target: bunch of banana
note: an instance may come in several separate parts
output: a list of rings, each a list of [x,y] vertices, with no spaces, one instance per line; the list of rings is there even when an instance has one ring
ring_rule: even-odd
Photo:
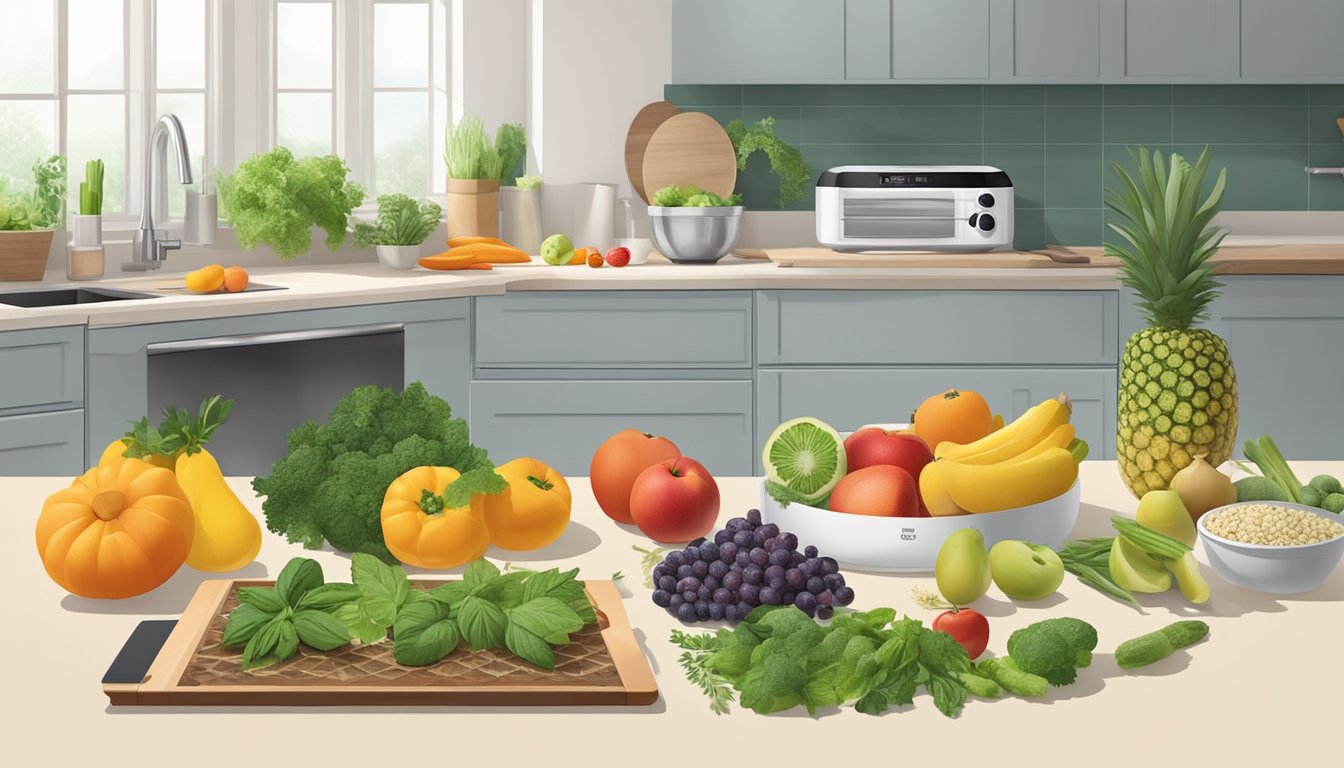
[[[992,512],[1032,505],[1056,497],[1069,489],[1077,479],[1077,464],[1086,456],[1087,445],[1075,437],[1075,430],[1069,422],[1071,407],[1066,395],[1061,394],[1058,398],[1047,400],[1033,407],[1013,422],[977,441],[968,444],[940,443],[935,452],[935,460],[922,470],[919,480],[921,495],[931,514],[937,516]]]

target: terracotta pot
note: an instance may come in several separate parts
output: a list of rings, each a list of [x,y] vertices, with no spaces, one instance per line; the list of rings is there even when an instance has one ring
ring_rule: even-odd
[[[447,182],[446,213],[446,228],[448,237],[499,237],[499,198],[500,182],[490,180],[461,180],[449,178]]]
[[[54,231],[49,229],[29,231],[0,231],[0,281],[40,281],[43,277],[53,241]]]

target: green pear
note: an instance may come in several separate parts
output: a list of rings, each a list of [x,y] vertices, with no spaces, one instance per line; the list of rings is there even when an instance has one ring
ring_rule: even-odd
[[[1149,593],[1158,593],[1168,591],[1172,585],[1171,575],[1163,565],[1149,556],[1122,536],[1117,536],[1112,544],[1109,561],[1109,566],[1112,578],[1117,585],[1130,592]]]
[[[938,589],[947,601],[957,606],[966,605],[975,601],[986,593],[992,581],[990,561],[982,533],[973,528],[965,528],[952,533],[941,546],[935,564],[935,577]]]
[[[1135,518],[1140,525],[1166,535],[1183,543],[1189,547],[1193,547],[1197,540],[1197,532],[1193,521],[1177,492],[1172,490],[1154,490],[1146,493],[1140,500]]]
[[[989,551],[991,571],[994,582],[1005,595],[1016,600],[1038,600],[1053,594],[1062,583],[1065,571],[1062,561],[1058,554],[1046,546],[1019,540],[1004,540],[995,544]]]

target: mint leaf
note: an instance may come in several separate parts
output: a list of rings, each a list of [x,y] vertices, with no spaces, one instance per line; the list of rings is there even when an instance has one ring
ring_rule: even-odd
[[[280,625],[289,621],[278,616],[273,618],[257,632],[247,644],[244,649],[241,662],[243,670],[248,671],[261,668],[276,663],[277,659],[273,653],[280,640]]]
[[[372,619],[390,626],[395,618],[397,610],[406,602],[409,592],[409,585],[406,573],[402,568],[388,565],[371,554],[357,553],[352,556],[352,579],[365,601],[365,610]]]
[[[319,651],[329,651],[346,644],[351,640],[351,636],[342,623],[330,614],[319,610],[308,609],[295,612],[292,619],[299,638],[303,643]]]
[[[293,621],[286,620],[279,623],[279,634],[274,654],[280,660],[285,660],[295,655],[298,651],[299,639],[297,631]]]
[[[330,583],[310,590],[303,595],[295,606],[296,610],[310,609],[331,612],[344,605],[358,600],[360,596],[360,590],[352,584],[340,583]]]
[[[870,692],[858,700],[854,705],[854,709],[862,714],[876,715],[884,713],[890,707],[890,703],[885,694],[881,691],[874,690]]]
[[[508,612],[508,618],[511,624],[516,624],[553,645],[564,645],[570,642],[569,634],[581,630],[584,624],[572,608],[558,599],[551,597],[539,597],[515,608]]]
[[[458,608],[457,621],[462,635],[473,652],[498,646],[505,643],[506,629],[510,623],[503,610],[490,601],[474,596],[467,596]],[[417,606],[425,602],[441,603],[437,601],[421,601]]]
[[[273,616],[281,612],[287,606],[283,597],[274,590],[266,587],[238,587],[237,596],[242,605],[255,607],[269,616]]]
[[[461,474],[459,478],[449,483],[442,495],[445,508],[454,509],[468,506],[475,495],[493,495],[501,493],[508,487],[508,483],[489,466],[475,468]]]
[[[445,604],[434,600],[423,600],[408,604],[399,614],[393,628],[394,635],[393,656],[397,663],[408,666],[426,666],[438,662],[455,650],[461,639],[459,628],[451,616],[451,608]]]
[[[323,576],[320,564],[309,558],[293,558],[283,568],[276,580],[275,591],[289,606],[295,606],[305,593],[323,584]]]
[[[555,663],[554,654],[547,642],[518,624],[510,622],[507,626],[504,638],[505,646],[515,655],[539,667],[546,669],[554,669]]]
[[[483,558],[470,563],[465,570],[462,580],[471,594],[478,594],[480,590],[484,588],[500,575],[499,569],[491,562]]]
[[[511,608],[523,602],[524,582],[531,574],[523,571],[518,571],[501,575],[491,580],[472,594],[494,603],[501,608]]]
[[[465,581],[451,581],[435,587],[424,593],[430,598],[444,603],[455,609],[459,608],[464,599],[470,595],[470,589]]]
[[[244,646],[273,618],[273,614],[268,613],[254,605],[244,603],[233,610],[230,614],[219,644],[225,648],[235,648]]]
[[[386,638],[388,626],[372,620],[365,611],[361,603],[357,602],[342,605],[332,614],[345,628],[352,638],[357,639],[363,644],[370,645],[381,641]]]
[[[575,580],[579,571],[575,568],[561,573],[556,567],[530,575],[524,584],[521,602],[526,603],[541,597],[553,597],[565,602],[584,596],[583,584]]]

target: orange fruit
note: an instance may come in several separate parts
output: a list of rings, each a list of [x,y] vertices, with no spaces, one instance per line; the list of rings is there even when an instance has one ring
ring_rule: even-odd
[[[249,276],[247,271],[240,266],[234,265],[224,270],[224,289],[228,292],[241,292],[245,290],[249,283]]]
[[[188,272],[185,277],[185,285],[188,290],[200,293],[208,293],[217,291],[224,285],[225,277],[225,270],[220,264],[212,264],[197,270]]]
[[[589,247],[581,247],[574,250],[573,255],[568,263],[570,265],[582,265],[586,263],[590,263],[591,255],[596,254],[600,257],[601,255],[597,248]]]
[[[923,439],[931,451],[936,449],[939,443],[946,441],[965,445],[988,435],[994,428],[993,416],[987,403],[981,395],[973,391],[951,389],[926,399],[914,413],[914,428],[916,435]]]

